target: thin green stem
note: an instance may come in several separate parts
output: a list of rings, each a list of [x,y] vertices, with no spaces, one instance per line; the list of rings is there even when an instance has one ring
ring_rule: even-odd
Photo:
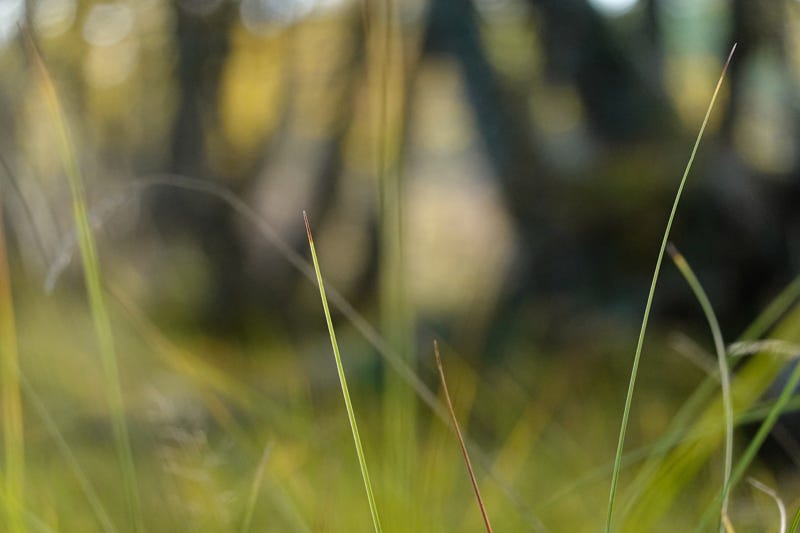
[[[701,307],[710,327],[714,342],[718,362],[724,414],[725,432],[724,471],[723,484],[725,496],[723,499],[720,512],[723,518],[727,516],[728,504],[727,494],[731,476],[732,463],[734,415],[731,394],[730,373],[725,346],[717,319],[712,306],[701,284],[683,255],[670,243],[667,249],[673,261],[683,275],[693,292]]]
[[[382,531],[379,515],[369,475],[366,461],[351,400],[343,367],[325,291],[322,277],[311,231],[307,215],[304,210],[303,215],[321,299],[325,317],[334,354],[337,370],[358,459],[371,513],[374,528],[377,533]]]
[[[251,524],[263,478],[267,462],[274,446],[274,442],[269,442],[265,447],[258,465],[256,471],[253,481],[250,488],[247,504],[242,522],[241,533],[247,533],[250,529]]]
[[[610,489],[605,528],[606,533],[611,531],[613,511],[626,433],[627,429],[644,338],[648,322],[653,299],[666,247],[671,229],[687,178],[694,161],[695,156],[723,81],[727,69],[737,45],[734,44],[726,61],[717,83],[687,164],[678,188],[668,220],[657,259],[644,312],[630,376],[619,435]]]

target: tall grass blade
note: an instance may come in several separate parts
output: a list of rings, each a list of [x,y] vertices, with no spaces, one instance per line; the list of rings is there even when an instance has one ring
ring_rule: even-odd
[[[369,106],[372,146],[371,154],[379,201],[379,289],[378,293],[380,328],[390,347],[413,369],[415,364],[415,357],[413,308],[409,303],[403,253],[404,197],[401,154],[404,146],[406,65],[401,3],[397,0],[367,1],[362,4],[365,20],[367,101]],[[402,521],[408,529],[419,529],[424,495],[418,479],[416,400],[413,390],[389,367],[384,368],[382,486],[385,497],[384,516],[393,523]]]
[[[311,253],[326,321],[335,358],[336,365],[345,404],[356,450],[363,480],[368,500],[374,528],[377,533],[382,531],[379,515],[369,476],[367,465],[349,392],[338,346],[325,292],[322,276],[307,215],[304,210],[303,214]]]
[[[130,524],[137,533],[145,533],[133,457],[125,415],[116,350],[109,316],[106,307],[96,246],[87,212],[83,180],[55,86],[41,57],[29,35],[29,42],[35,70],[58,137],[60,155],[64,163],[72,198],[72,205],[87,292],[104,374],[105,394],[109,405],[115,447],[120,467],[122,482]]]
[[[736,44],[734,44],[725,63],[715,88],[700,129],[696,139],[677,191],[662,240],[644,312],[630,376],[619,434],[614,467],[612,475],[606,519],[605,532],[609,533],[611,529],[613,511],[625,439],[634,391],[645,333],[662,262],[672,225],[688,175],[693,163],[698,147],[703,135],[726,72],[736,48]]]
[[[454,430],[458,439],[466,466],[486,529],[487,533],[491,533],[492,529],[473,469],[469,456],[455,413],[449,393],[446,381],[441,357],[437,341],[434,339],[434,351],[440,379],[444,395],[450,415]]]
[[[25,521],[23,521],[25,473],[23,414],[20,390],[19,356],[17,347],[15,318],[9,266],[4,236],[2,203],[0,203],[0,384],[2,388],[2,424],[5,468],[3,483],[4,487],[5,519],[7,526],[12,533],[25,531]]]
[[[722,398],[724,414],[725,432],[724,467],[723,488],[726,495],[723,499],[720,512],[723,520],[727,517],[728,503],[727,494],[731,476],[733,447],[734,414],[731,396],[730,373],[725,346],[719,325],[711,304],[701,284],[683,255],[670,243],[667,249],[673,261],[690,286],[704,313],[712,333],[719,367],[719,375],[722,392]]]

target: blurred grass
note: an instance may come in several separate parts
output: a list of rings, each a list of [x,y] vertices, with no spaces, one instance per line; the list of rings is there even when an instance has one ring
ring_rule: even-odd
[[[325,347],[309,339],[282,353],[263,341],[248,348],[214,347],[200,336],[177,341],[191,358],[175,367],[148,338],[141,336],[120,305],[109,309],[127,353],[139,354],[123,366],[130,383],[128,411],[135,417],[139,475],[146,498],[142,503],[152,531],[222,531],[240,527],[258,470],[260,451],[252,442],[276,442],[263,474],[262,495],[252,513],[251,531],[360,531],[370,527],[367,507],[352,454],[352,436],[343,421],[348,416],[341,402],[341,391],[309,382],[308,368],[322,364]],[[594,531],[602,509],[614,433],[613,413],[608,408],[625,376],[622,367],[610,373],[601,358],[570,362],[569,353],[583,348],[576,345],[554,354],[550,364],[536,363],[519,354],[513,361],[514,376],[495,371],[478,373],[454,353],[447,370],[457,411],[465,414],[464,432],[478,438],[495,462],[495,469],[553,530]],[[101,429],[106,414],[93,408],[94,398],[79,396],[83,387],[63,387],[85,383],[88,357],[55,358],[69,346],[87,346],[91,317],[75,313],[70,322],[52,329],[50,338],[31,339],[35,325],[47,321],[58,301],[42,300],[36,305],[25,285],[20,288],[28,303],[23,310],[22,353],[32,353],[26,369],[45,406],[51,411],[87,478],[101,490],[98,495],[113,521],[124,524],[123,494],[108,469],[114,458]],[[481,531],[481,522],[449,428],[429,414],[420,416],[419,459],[430,517],[422,531]],[[48,477],[61,530],[96,531],[97,521],[50,433],[39,431],[37,420],[30,419],[29,447],[34,509],[43,504],[43,473]],[[697,380],[692,367],[671,355],[657,327],[650,348],[657,363],[643,366],[639,416],[632,417],[633,443],[649,442],[645,423],[657,404],[666,422],[682,396],[663,391],[691,390]],[[360,431],[369,455],[375,455],[383,427],[375,391],[366,381],[361,345],[345,323],[339,343],[352,355],[344,370],[355,380],[350,392],[355,404],[374,407],[362,410]],[[496,530],[524,531],[533,529],[491,477],[478,473]],[[716,439],[723,431],[719,409],[712,425],[685,424],[667,450],[699,438]],[[594,480],[569,490],[545,507],[544,499],[605,462],[605,471]],[[692,524],[701,510],[673,506],[659,524]],[[226,376],[231,386],[184,371],[191,361],[204,361],[210,372]],[[711,479],[699,471],[700,485],[686,485],[684,491],[708,503]],[[254,398],[245,404],[225,392],[233,385]],[[652,446],[639,456],[659,460],[658,452]],[[244,354],[251,349],[270,356],[254,360]],[[230,412],[222,418],[214,413],[217,401]],[[613,354],[625,344],[596,347]],[[789,491],[782,494],[790,505],[799,493]],[[240,427],[233,432],[225,421],[230,416]],[[47,368],[57,369],[57,381],[49,380]],[[626,460],[624,473],[641,464]],[[320,353],[307,363],[297,356]],[[753,407],[764,417],[764,401]],[[733,511],[743,497],[734,493]]]
[[[331,302],[345,312],[338,343],[331,334],[346,403],[343,407],[335,381],[324,369],[330,350],[314,334],[297,340],[264,333],[235,342],[211,339],[206,332],[163,330],[140,309],[124,285],[102,281],[96,248],[88,222],[79,170],[52,83],[44,69],[39,70],[67,165],[90,305],[88,309],[67,290],[46,299],[28,272],[16,272],[13,303],[9,270],[0,271],[4,409],[19,407],[19,383],[5,365],[19,358],[10,347],[19,328],[26,400],[35,416],[26,418],[24,442],[21,417],[4,414],[3,507],[22,498],[25,477],[24,507],[15,507],[19,529],[50,531],[141,530],[154,531],[362,531],[368,529],[367,507],[377,518],[376,501],[389,507],[387,531],[479,531],[483,528],[440,404],[429,388],[436,370],[415,360],[413,321],[403,299],[402,202],[398,168],[393,167],[402,124],[377,121],[384,224],[382,336],[337,293],[331,290]],[[595,531],[605,511],[608,474],[633,477],[618,517],[625,531],[687,530],[696,526],[706,506],[716,510],[725,485],[714,468],[725,428],[714,376],[698,376],[667,349],[666,332],[657,328],[650,336],[651,364],[644,363],[636,406],[630,410],[630,439],[636,449],[611,461],[617,421],[613,411],[628,376],[620,358],[634,332],[608,318],[602,327],[576,316],[581,329],[562,346],[529,345],[511,338],[512,352],[504,362],[489,366],[453,354],[447,370],[468,447],[479,467],[476,475],[497,531]],[[760,401],[763,391],[786,360],[762,352],[743,362],[733,390],[736,421],[763,419],[763,426],[736,467],[732,481],[752,468],[753,454],[780,411],[799,408],[785,388],[777,402]],[[762,337],[777,323],[770,336],[792,343],[800,339],[800,308],[793,309],[800,283],[793,282],[745,332],[745,341]],[[173,185],[218,196],[246,219],[302,273],[315,275],[288,245],[276,246],[276,235],[253,210],[224,188],[172,179]],[[362,406],[360,463],[366,474],[365,454],[383,459],[378,495],[365,504],[357,470],[351,460],[355,422],[351,402]],[[730,495],[735,525],[750,500],[736,491]],[[401,46],[384,27],[373,63],[381,67],[381,46]],[[386,359],[385,383],[375,378],[376,351]],[[102,372],[94,364],[91,330],[101,345]],[[796,506],[800,490],[784,483],[782,497]],[[382,94],[379,82],[374,97],[379,110],[397,95]],[[339,342],[350,356],[344,361],[338,356]],[[353,422],[353,433],[342,423],[346,416]],[[122,483],[112,464],[121,462]],[[352,378],[352,388],[346,389],[344,373]],[[323,292],[328,324],[332,321]],[[681,399],[696,390],[681,408]]]
[[[3,220],[3,210],[0,206],[0,378],[0,385],[2,389],[2,423],[5,467],[1,478],[3,489],[2,499],[6,527],[13,533],[26,531],[23,513],[25,506],[25,446],[23,428],[23,415],[20,388],[19,353],[17,347],[17,338],[14,307]]]
[[[29,40],[31,54],[45,104],[48,108],[53,125],[56,130],[59,146],[71,192],[74,222],[77,230],[85,283],[104,372],[104,386],[107,400],[111,409],[111,421],[128,511],[128,521],[135,532],[141,533],[145,531],[136,477],[136,472],[126,419],[115,344],[110,320],[106,309],[96,245],[88,217],[82,176],[55,87],[31,36]]]

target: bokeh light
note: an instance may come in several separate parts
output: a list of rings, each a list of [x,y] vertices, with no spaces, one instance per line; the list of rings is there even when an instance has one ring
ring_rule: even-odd
[[[46,37],[56,37],[62,34],[70,28],[75,21],[77,6],[77,0],[38,0],[33,3],[33,23],[35,28],[38,33]]]
[[[24,0],[0,0],[0,46],[2,46],[12,39],[17,34],[18,28],[25,16],[25,4]]]
[[[639,0],[589,0],[589,3],[603,13],[612,16],[620,16],[625,14],[632,10],[637,4]]]

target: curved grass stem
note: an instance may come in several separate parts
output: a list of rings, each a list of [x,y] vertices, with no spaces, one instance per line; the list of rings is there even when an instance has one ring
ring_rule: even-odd
[[[736,44],[734,44],[729,54],[715,88],[707,110],[693,147],[677,191],[662,240],[653,275],[644,312],[636,348],[629,381],[618,440],[611,483],[606,517],[605,532],[609,533],[611,528],[613,512],[625,439],[644,339],[656,286],[660,272],[662,262],[671,229],[687,178],[694,161],[695,156],[723,81],[726,72],[736,48]]]
[[[710,327],[714,342],[718,362],[724,414],[725,436],[724,463],[723,491],[724,495],[720,511],[723,522],[727,519],[728,502],[732,465],[734,415],[731,395],[730,372],[725,345],[717,319],[712,306],[701,284],[683,255],[670,243],[667,248],[669,254],[692,290],[701,307]]]

